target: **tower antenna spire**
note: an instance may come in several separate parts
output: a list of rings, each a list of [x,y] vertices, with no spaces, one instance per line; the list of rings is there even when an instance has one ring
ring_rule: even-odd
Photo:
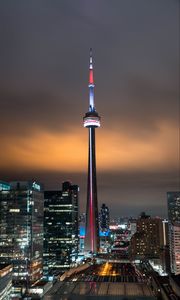
[[[92,48],[90,48],[90,66],[92,63]]]
[[[93,66],[92,48],[90,48],[90,57],[89,72],[89,86],[88,84],[89,88],[89,111],[95,111],[94,100],[94,81]]]

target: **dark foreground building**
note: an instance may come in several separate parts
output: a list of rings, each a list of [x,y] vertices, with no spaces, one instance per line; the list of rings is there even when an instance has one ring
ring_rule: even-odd
[[[79,188],[77,185],[73,185],[69,182],[64,182],[62,186],[62,191],[45,191],[44,196],[45,200],[44,205],[44,275],[47,276],[57,275],[71,267],[73,263],[76,259],[78,254],[78,241],[79,243],[78,234],[78,200]]]
[[[95,253],[99,251],[99,231],[98,210],[97,193],[96,170],[96,163],[95,140],[95,129],[100,126],[100,118],[95,108],[94,101],[94,86],[93,71],[92,54],[92,50],[90,50],[90,55],[89,78],[89,111],[85,114],[84,121],[84,127],[88,128],[89,134],[89,148],[88,171],[87,194],[86,217],[86,226],[85,247],[85,251]]]
[[[43,195],[42,186],[36,182],[30,181],[16,181],[6,185],[1,183],[0,198],[0,263],[7,264],[12,264],[12,274],[13,294],[21,296],[28,291],[31,285],[42,278],[43,264]]]

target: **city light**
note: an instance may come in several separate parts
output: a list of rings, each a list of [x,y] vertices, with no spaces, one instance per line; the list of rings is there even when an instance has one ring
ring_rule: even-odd
[[[0,105],[1,109],[0,126],[1,148],[0,165],[0,300],[23,300],[116,299],[167,299],[180,300],[180,205],[179,120],[179,1],[102,1],[55,1],[10,1],[0,1],[1,52],[0,59]]]

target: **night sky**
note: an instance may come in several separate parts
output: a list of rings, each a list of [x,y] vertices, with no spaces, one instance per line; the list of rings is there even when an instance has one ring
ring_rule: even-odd
[[[46,189],[61,189],[61,181],[68,180],[80,185],[80,203],[81,211],[85,210],[88,143],[88,130],[83,128],[83,117],[88,108],[88,77],[89,47],[93,48],[95,87],[95,106],[102,119],[102,127],[97,130],[97,172],[99,205],[104,202],[109,206],[112,216],[138,215],[142,210],[154,215],[167,216],[166,191],[180,189],[179,164],[179,0],[173,0],[75,0],[44,0],[18,1],[2,0],[0,4],[0,109],[1,113],[0,120],[0,180],[36,179],[44,183]]]

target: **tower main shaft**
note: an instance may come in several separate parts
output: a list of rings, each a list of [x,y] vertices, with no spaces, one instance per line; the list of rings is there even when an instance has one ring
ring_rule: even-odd
[[[89,111],[85,114],[84,121],[84,127],[87,127],[89,132],[89,148],[88,169],[87,190],[87,194],[86,217],[86,224],[85,247],[85,251],[90,251],[94,253],[98,252],[99,248],[99,232],[98,211],[97,192],[96,169],[96,162],[95,139],[95,131],[96,127],[100,127],[100,118],[98,114],[95,109],[94,102],[94,82],[93,75],[92,52],[92,48],[90,51],[89,81]]]

